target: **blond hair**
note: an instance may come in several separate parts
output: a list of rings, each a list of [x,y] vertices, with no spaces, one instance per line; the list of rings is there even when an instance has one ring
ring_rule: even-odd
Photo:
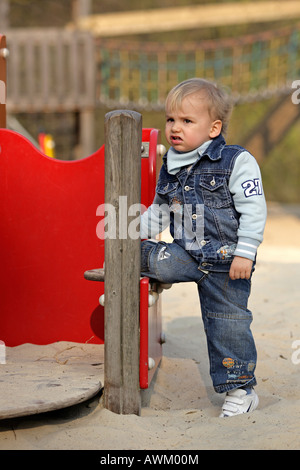
[[[166,106],[170,109],[177,109],[181,106],[183,99],[190,95],[204,92],[208,102],[208,110],[210,115],[213,120],[220,120],[222,123],[222,133],[225,134],[227,130],[232,109],[232,104],[228,94],[220,87],[216,84],[207,80],[200,78],[191,78],[180,83],[171,89],[166,99]]]

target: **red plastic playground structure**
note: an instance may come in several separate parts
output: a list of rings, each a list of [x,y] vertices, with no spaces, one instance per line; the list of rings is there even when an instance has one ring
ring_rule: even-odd
[[[87,269],[103,266],[106,240],[100,239],[97,229],[100,219],[96,209],[105,201],[105,145],[88,157],[74,161],[64,161],[49,157],[42,153],[20,134],[1,127],[0,132],[0,232],[1,260],[0,339],[11,347],[25,343],[46,344],[61,341],[101,344],[105,342],[105,307],[99,304],[99,298],[104,292],[105,282],[90,282],[83,277]],[[161,316],[159,299],[149,307],[149,292],[156,287],[150,285],[148,278],[141,278],[139,286],[140,321],[139,356],[140,365],[139,388],[147,388],[161,357]],[[141,142],[134,143],[141,149],[140,157],[141,169],[139,176],[141,187],[141,200],[136,202],[148,206],[153,200],[156,182],[156,160],[160,134],[157,129],[143,129]],[[155,365],[150,371],[149,358],[154,359]],[[129,179],[131,175],[119,175]],[[119,141],[120,148],[125,145]],[[152,299],[157,299],[157,293]]]

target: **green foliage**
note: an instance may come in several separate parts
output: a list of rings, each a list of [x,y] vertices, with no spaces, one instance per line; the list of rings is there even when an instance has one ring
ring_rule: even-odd
[[[286,137],[275,150],[272,151],[263,162],[261,166],[262,175],[265,193],[268,200],[286,203],[300,203],[300,153],[299,146],[300,122],[298,121],[290,131]]]
[[[299,143],[300,127],[300,120],[297,121],[277,147],[270,152],[260,164],[265,194],[268,200],[286,203],[300,203],[300,147]],[[227,139],[228,143],[232,143],[241,144],[248,134],[263,117],[276,100],[274,99],[254,103],[250,103],[238,106],[234,109]]]

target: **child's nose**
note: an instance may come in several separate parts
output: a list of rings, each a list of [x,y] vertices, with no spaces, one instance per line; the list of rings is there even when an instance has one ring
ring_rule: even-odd
[[[174,132],[178,132],[180,129],[179,122],[177,121],[173,121],[172,126],[172,131]]]

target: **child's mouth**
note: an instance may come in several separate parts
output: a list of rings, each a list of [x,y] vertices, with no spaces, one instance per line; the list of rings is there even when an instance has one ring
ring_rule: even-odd
[[[182,139],[178,136],[171,136],[171,140],[176,143],[182,142]]]

